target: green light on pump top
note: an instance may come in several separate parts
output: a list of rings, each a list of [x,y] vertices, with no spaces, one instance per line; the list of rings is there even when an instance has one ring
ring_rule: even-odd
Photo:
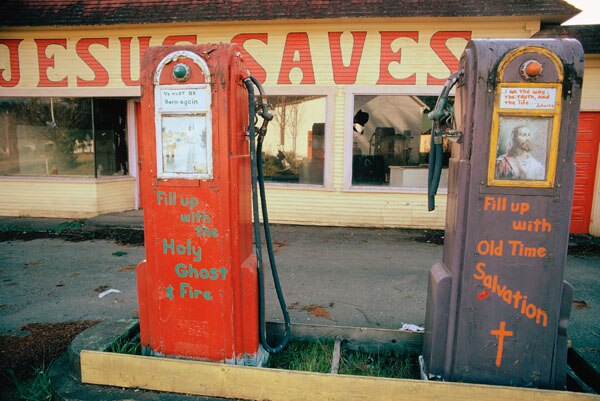
[[[173,77],[174,77],[176,81],[181,82],[186,81],[189,79],[190,75],[190,71],[189,67],[185,64],[178,64],[174,66],[173,71]]]

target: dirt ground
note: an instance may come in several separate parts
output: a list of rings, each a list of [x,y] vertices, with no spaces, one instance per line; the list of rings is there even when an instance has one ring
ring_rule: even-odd
[[[0,391],[3,395],[0,399],[6,400],[16,397],[15,390],[15,380],[21,383],[26,383],[32,379],[40,369],[43,370],[48,368],[52,361],[66,351],[69,344],[75,336],[84,330],[98,323],[98,321],[80,321],[78,322],[54,323],[38,323],[28,324],[22,327],[20,335],[0,335]]]
[[[56,358],[66,351],[73,338],[83,331],[99,322],[98,320],[82,320],[53,323],[38,322],[27,324],[7,334],[0,334],[0,401],[19,400],[15,385],[15,381],[28,386],[40,370],[47,369]],[[118,244],[139,246],[143,244],[143,232],[116,229],[92,230],[69,228],[59,231],[45,231],[23,230],[3,226],[0,230],[0,242],[15,241],[29,241],[41,239],[58,239],[72,242],[91,241],[102,239],[113,241]],[[5,291],[16,290],[27,292],[32,290],[23,283],[18,283],[2,275],[0,282]],[[33,258],[26,269],[34,269],[39,267],[40,261]],[[58,290],[69,284],[61,280],[51,284]],[[11,307],[0,302],[0,311],[7,311]],[[93,291],[98,292],[105,289],[101,284]],[[135,266],[127,266],[127,270],[134,270]]]

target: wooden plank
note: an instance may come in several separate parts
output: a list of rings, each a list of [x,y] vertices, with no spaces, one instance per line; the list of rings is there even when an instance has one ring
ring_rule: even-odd
[[[331,374],[338,374],[339,369],[339,365],[341,353],[341,341],[338,339],[336,339],[334,344],[334,348],[332,357],[331,370]]]
[[[360,349],[372,352],[394,350],[394,351],[412,353],[422,353],[423,333],[397,330],[359,327],[300,324],[292,324],[291,335],[291,340],[314,341],[321,341],[328,340],[335,341],[336,339],[347,340],[346,347],[353,350]],[[283,335],[284,327],[283,323],[267,322],[267,331],[269,340],[274,342],[281,339]]]
[[[358,376],[336,375],[236,366],[195,361],[129,355],[91,351],[81,351],[82,383],[109,385],[123,387],[134,387],[153,390],[219,397],[277,401],[316,400],[342,401],[385,400],[397,400],[426,401],[437,400],[458,401],[490,399],[496,401],[534,400],[539,401],[598,401],[600,396],[565,392],[471,384],[376,378]]]

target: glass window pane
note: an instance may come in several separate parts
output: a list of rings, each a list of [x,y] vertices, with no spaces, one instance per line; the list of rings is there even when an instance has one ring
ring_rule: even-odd
[[[126,101],[121,99],[58,98],[5,98],[0,100],[0,175],[65,176],[83,176],[128,174],[127,162],[128,158],[126,127]]]
[[[93,175],[93,167],[91,99],[24,98],[26,99],[3,99],[0,103],[0,129],[2,133],[0,141],[0,175]]]
[[[437,97],[431,96],[396,95],[355,95],[354,100],[353,130],[352,185],[362,185],[416,188],[427,188],[427,173],[429,157],[431,121],[427,117],[427,113],[434,107]],[[450,155],[450,147],[447,141],[444,141],[444,158],[442,176],[440,187],[447,187],[447,168]]]
[[[326,96],[269,96],[268,100],[271,107],[271,112],[274,116],[273,121],[269,124],[263,147],[264,173],[266,181],[285,183],[314,184],[323,185],[325,137]]]

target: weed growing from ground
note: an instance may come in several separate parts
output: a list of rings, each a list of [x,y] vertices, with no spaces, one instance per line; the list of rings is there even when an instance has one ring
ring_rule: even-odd
[[[20,400],[29,401],[51,401],[53,397],[50,384],[50,380],[48,374],[49,367],[47,368],[39,368],[35,370],[35,376],[29,381],[20,381],[13,372],[9,370],[9,374],[17,390],[17,394]]]
[[[140,338],[140,334],[138,333],[132,337],[131,337],[129,333],[125,333],[111,344],[108,349],[108,352],[112,352],[124,354],[137,355],[142,355],[141,348]]]

